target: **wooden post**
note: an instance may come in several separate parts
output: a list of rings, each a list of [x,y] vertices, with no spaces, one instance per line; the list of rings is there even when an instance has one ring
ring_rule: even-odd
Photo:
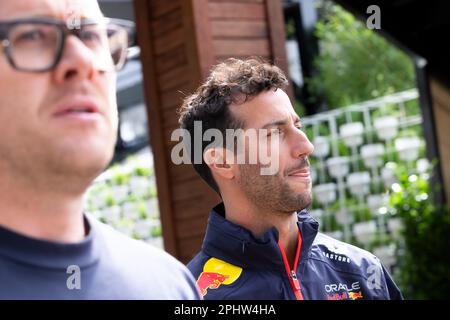
[[[171,160],[171,149],[179,141],[171,141],[171,134],[178,126],[178,118],[177,109],[181,106],[183,98],[194,91],[206,78],[212,65],[229,57],[238,57],[259,56],[274,62],[287,72],[284,25],[281,0],[135,0],[134,5],[144,78],[144,92],[148,111],[151,146],[154,158],[158,195],[165,249],[183,262],[187,262],[199,251],[206,226],[209,211],[220,199],[195,172],[191,165],[175,165]],[[287,91],[292,98],[292,89]]]
[[[442,188],[444,189],[446,199],[444,201],[449,209],[450,193],[450,138],[450,86],[445,84],[437,79],[430,77],[430,86],[433,103],[434,118],[436,130],[437,140],[439,151],[439,161],[438,165],[441,167],[443,184]]]

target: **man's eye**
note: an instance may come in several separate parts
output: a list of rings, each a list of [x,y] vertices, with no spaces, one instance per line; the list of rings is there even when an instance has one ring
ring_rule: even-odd
[[[39,30],[31,30],[33,31],[24,32],[20,34],[17,38],[18,41],[31,41],[40,40],[44,38],[45,37],[43,33]]]
[[[19,26],[11,32],[10,36],[10,40],[13,45],[49,45],[53,44],[56,40],[57,36],[57,30],[52,26],[27,26],[21,27]]]
[[[101,43],[101,37],[99,33],[94,31],[84,31],[80,36],[83,42],[87,42],[93,44],[97,44]]]
[[[283,132],[283,130],[279,128],[275,128],[268,130],[268,132],[267,136],[271,136],[273,134],[281,135]]]

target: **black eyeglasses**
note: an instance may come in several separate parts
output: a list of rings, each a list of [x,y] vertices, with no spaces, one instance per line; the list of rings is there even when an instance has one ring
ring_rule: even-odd
[[[62,21],[44,18],[32,18],[0,22],[0,43],[11,66],[17,70],[31,72],[46,72],[52,70],[60,61],[66,41],[67,35],[75,35],[91,50],[95,65],[99,70],[106,71],[120,70],[125,64],[127,57],[127,52],[134,29],[134,23],[126,20],[105,18],[100,20],[81,20],[79,25],[74,25],[70,27]]]

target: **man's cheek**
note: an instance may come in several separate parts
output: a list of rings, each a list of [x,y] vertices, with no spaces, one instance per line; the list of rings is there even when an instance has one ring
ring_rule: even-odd
[[[106,108],[108,110],[113,130],[117,130],[118,126],[118,120],[119,116],[117,100],[116,85],[116,77],[115,75],[111,75],[107,80],[105,89],[108,93],[106,100],[107,105]]]
[[[117,109],[115,109],[113,113],[111,123],[112,121],[112,126],[113,134],[116,134],[118,130],[118,128],[119,122]]]
[[[258,158],[261,166],[260,175],[275,175],[279,174],[280,170],[280,144],[279,135],[274,134],[269,138],[265,135],[259,135],[259,146]]]

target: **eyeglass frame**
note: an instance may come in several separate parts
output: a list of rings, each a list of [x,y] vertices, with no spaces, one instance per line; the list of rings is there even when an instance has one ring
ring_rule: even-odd
[[[10,65],[17,71],[39,73],[51,71],[58,65],[61,60],[63,53],[67,37],[71,35],[76,36],[81,42],[80,35],[82,26],[103,24],[105,25],[112,24],[124,28],[127,34],[128,42],[127,47],[123,49],[128,51],[134,37],[135,26],[134,22],[128,20],[113,18],[105,18],[99,19],[81,19],[79,26],[70,26],[66,23],[60,20],[49,18],[23,18],[14,20],[0,21],[0,45],[5,53],[7,59]],[[28,23],[38,23],[46,25],[53,25],[59,28],[61,36],[60,43],[56,50],[55,56],[52,64],[46,68],[35,70],[31,70],[18,67],[14,61],[10,48],[10,43],[8,38],[10,29],[16,25],[25,24]],[[120,62],[114,66],[115,71],[122,69],[125,64],[128,56],[124,54]]]

